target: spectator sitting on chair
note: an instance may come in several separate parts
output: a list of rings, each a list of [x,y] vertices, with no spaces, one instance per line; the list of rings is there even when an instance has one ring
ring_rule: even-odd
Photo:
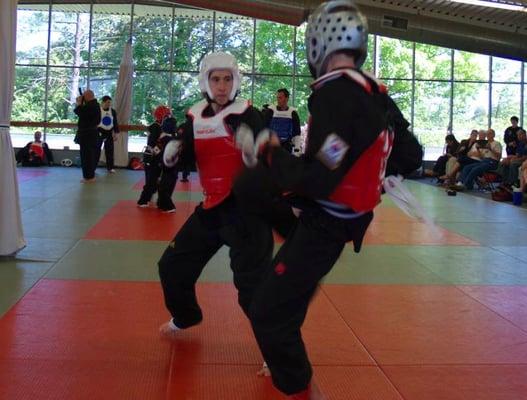
[[[453,134],[448,134],[445,138],[445,145],[444,154],[439,157],[434,165],[433,170],[425,169],[425,176],[438,177],[438,182],[442,182],[444,179],[439,178],[445,175],[446,171],[446,165],[449,159],[454,156],[460,144],[459,143]]]
[[[496,169],[501,158],[502,148],[501,144],[494,140],[495,132],[492,128],[487,131],[487,145],[482,146],[479,139],[473,146],[477,155],[480,159],[480,161],[465,166],[461,172],[460,182],[452,187],[456,190],[472,190],[476,178],[486,172]]]
[[[34,166],[53,165],[53,156],[47,144],[41,140],[42,134],[39,130],[34,133],[34,141],[27,143],[25,147],[19,150],[16,155],[16,161],[24,166]]]
[[[455,161],[448,160],[447,165],[445,167],[445,175],[440,176],[439,179],[451,184],[455,183],[458,172],[466,165],[480,160],[472,158],[468,155],[471,150],[478,139],[479,134],[481,139],[486,133],[486,131],[478,131],[474,129],[471,132],[469,138],[461,141],[455,153]],[[474,151],[470,155],[475,156]]]
[[[519,169],[522,164],[527,158],[527,136],[525,130],[521,129],[516,132],[517,138],[515,149],[516,151],[515,155],[510,155],[504,158],[500,163],[496,171],[496,173],[502,177],[502,186],[507,189],[511,190],[513,185],[517,185],[519,181]]]

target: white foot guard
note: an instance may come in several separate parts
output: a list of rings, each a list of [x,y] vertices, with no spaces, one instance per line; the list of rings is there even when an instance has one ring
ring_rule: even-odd
[[[160,335],[161,337],[165,339],[172,340],[176,338],[177,336],[177,332],[182,329],[178,327],[173,323],[173,319],[171,319],[171,320],[161,325],[159,329]]]
[[[262,368],[257,372],[257,376],[264,377],[270,377],[271,375],[270,371],[266,362],[264,362]]]

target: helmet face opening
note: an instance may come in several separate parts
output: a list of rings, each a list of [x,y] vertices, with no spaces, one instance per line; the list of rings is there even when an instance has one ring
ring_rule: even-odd
[[[231,91],[228,95],[230,101],[232,101],[240,91],[241,81],[241,74],[234,56],[224,52],[215,52],[209,54],[203,58],[200,67],[200,71],[198,77],[200,89],[204,96],[207,95],[209,99],[214,100],[214,97],[209,84],[209,78],[212,71],[217,70],[227,70],[231,71],[233,84]]]
[[[367,57],[367,38],[368,34],[367,19],[360,13],[353,0],[334,0],[322,4],[309,16],[305,39],[308,64],[312,75],[316,78],[324,74],[325,66],[330,55],[339,51],[348,51],[355,56],[355,64],[357,68],[361,67]]]

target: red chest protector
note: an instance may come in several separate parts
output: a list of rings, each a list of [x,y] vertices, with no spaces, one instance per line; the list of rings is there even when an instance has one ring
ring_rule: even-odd
[[[246,100],[237,100],[213,116],[204,118],[203,112],[208,105],[207,101],[203,100],[195,105],[189,110],[188,114],[193,120],[194,144],[197,167],[199,171],[200,182],[204,190],[205,199],[203,203],[203,208],[207,209],[218,205],[230,194],[233,181],[243,167],[240,149],[236,148],[234,134],[224,120],[230,115],[239,115],[245,113],[250,103]]]
[[[379,133],[378,137],[372,145],[366,149],[354,163],[342,180],[339,185],[329,197],[332,202],[345,205],[357,212],[366,212],[374,209],[380,202],[383,182],[388,158],[392,148],[394,135],[392,131],[385,129]],[[329,80],[335,79],[343,76],[358,83],[363,88],[365,92],[371,95],[375,93],[387,93],[387,88],[381,82],[377,81],[376,87],[369,82],[361,73],[351,70],[338,70],[325,75],[317,80],[313,85],[319,87]],[[375,80],[375,78],[368,75],[371,79]]]
[[[44,149],[42,143],[36,142],[32,142],[30,146],[30,153],[34,153],[36,156],[42,160],[44,160]]]

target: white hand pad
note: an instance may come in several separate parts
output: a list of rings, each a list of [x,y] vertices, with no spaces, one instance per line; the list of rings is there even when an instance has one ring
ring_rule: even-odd
[[[400,176],[388,176],[384,179],[383,186],[386,193],[399,208],[409,216],[416,219],[425,224],[431,227],[435,227],[435,223],[429,215],[425,211],[418,200],[414,197],[402,182],[403,177],[399,175]]]
[[[252,168],[256,166],[258,160],[257,158],[261,146],[268,142],[270,138],[270,131],[267,129],[263,129],[257,136],[255,141],[254,138],[254,134],[251,128],[245,124],[241,124],[236,133],[236,146],[242,151],[242,160],[247,167]]]
[[[163,162],[166,167],[171,168],[177,163],[182,146],[182,142],[179,140],[170,140],[165,147],[163,155]]]

